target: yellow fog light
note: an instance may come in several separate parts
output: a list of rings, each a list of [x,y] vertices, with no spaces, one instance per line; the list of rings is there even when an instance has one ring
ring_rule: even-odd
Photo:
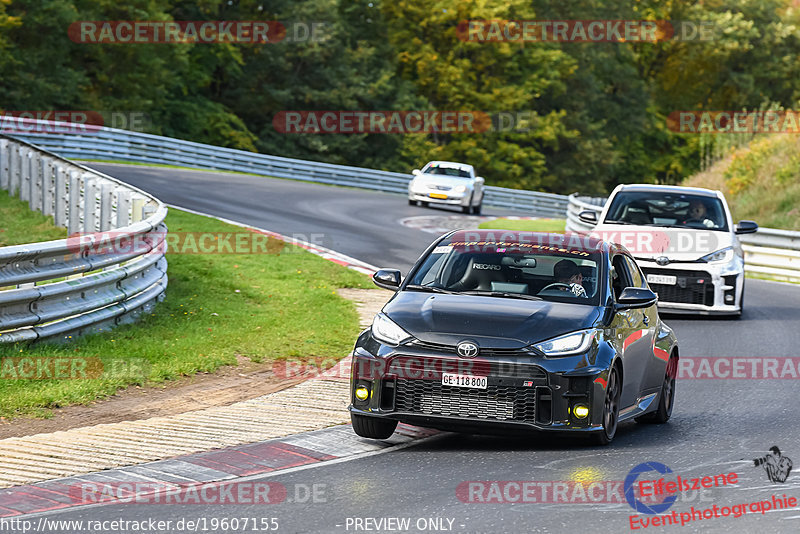
[[[362,386],[360,386],[356,388],[355,392],[355,396],[358,400],[362,401],[366,400],[369,396],[369,391],[366,387]]]
[[[574,408],[574,414],[577,418],[582,419],[588,416],[589,412],[589,408],[587,406],[583,405],[576,405]]]

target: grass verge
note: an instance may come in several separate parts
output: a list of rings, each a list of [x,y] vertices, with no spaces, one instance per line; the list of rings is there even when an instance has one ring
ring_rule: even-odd
[[[336,289],[342,287],[372,287],[367,277],[295,247],[268,246],[267,250],[283,249],[279,254],[169,254],[169,283],[166,299],[137,324],[122,326],[108,333],[84,337],[66,345],[45,345],[0,347],[0,418],[24,415],[48,416],[48,409],[73,404],[86,404],[129,386],[159,383],[182,376],[214,371],[224,365],[236,365],[243,357],[258,362],[290,358],[340,358],[348,353],[359,330],[357,313],[353,304],[337,295]],[[90,370],[99,360],[103,370],[99,378],[82,378],[93,374],[74,374],[76,379],[19,379],[19,372],[50,361],[88,361]],[[244,229],[209,218],[171,209],[166,221],[171,232],[240,232]],[[31,233],[12,238],[29,242]],[[31,362],[25,369],[21,357]]]
[[[500,218],[480,223],[479,229],[499,229],[517,231],[548,232],[561,233],[565,232],[566,219],[543,219],[519,220]]]
[[[67,237],[67,230],[53,226],[53,218],[30,210],[28,202],[11,197],[7,191],[0,189],[0,246],[8,246],[43,241],[62,239]]]

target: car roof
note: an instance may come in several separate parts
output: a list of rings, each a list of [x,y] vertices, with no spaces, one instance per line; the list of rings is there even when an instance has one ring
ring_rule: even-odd
[[[425,166],[433,165],[437,165],[437,166],[454,168],[461,169],[469,171],[473,169],[472,165],[462,163],[446,161],[431,161]]]
[[[627,184],[620,186],[619,191],[634,192],[657,192],[683,194],[689,194],[716,198],[721,195],[720,191],[703,188],[667,185],[645,184]]]
[[[575,233],[568,233],[564,234],[526,231],[517,231],[497,229],[485,230],[471,230],[463,229],[453,231],[449,236],[451,242],[478,243],[496,243],[501,242],[511,244],[535,244],[562,247],[571,251],[581,251],[607,253],[611,250],[618,251],[627,251],[624,247],[591,236]]]

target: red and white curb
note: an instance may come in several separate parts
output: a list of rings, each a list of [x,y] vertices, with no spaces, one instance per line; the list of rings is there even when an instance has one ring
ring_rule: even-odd
[[[48,512],[83,506],[105,504],[138,504],[191,503],[193,496],[201,505],[206,498],[223,499],[227,493],[233,501],[226,504],[238,504],[242,494],[235,486],[251,480],[312,467],[316,464],[339,462],[407,447],[422,439],[438,435],[437,431],[400,424],[393,436],[385,440],[368,440],[357,436],[350,425],[338,426],[277,439],[178,457],[149,463],[52,480],[0,490],[0,517],[4,518]],[[287,496],[278,482],[268,482],[272,497],[262,504],[281,503]],[[244,497],[251,500],[259,496],[251,491]]]

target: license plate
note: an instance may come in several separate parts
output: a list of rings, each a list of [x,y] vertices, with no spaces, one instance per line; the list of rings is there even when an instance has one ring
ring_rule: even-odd
[[[487,377],[483,376],[462,375],[449,373],[443,373],[442,378],[442,385],[478,389],[487,389]]]
[[[647,279],[648,283],[666,285],[675,285],[677,282],[677,276],[665,275],[648,274]]]
[[[445,194],[437,193],[429,193],[429,197],[431,198],[442,199],[446,199],[449,197]]]

